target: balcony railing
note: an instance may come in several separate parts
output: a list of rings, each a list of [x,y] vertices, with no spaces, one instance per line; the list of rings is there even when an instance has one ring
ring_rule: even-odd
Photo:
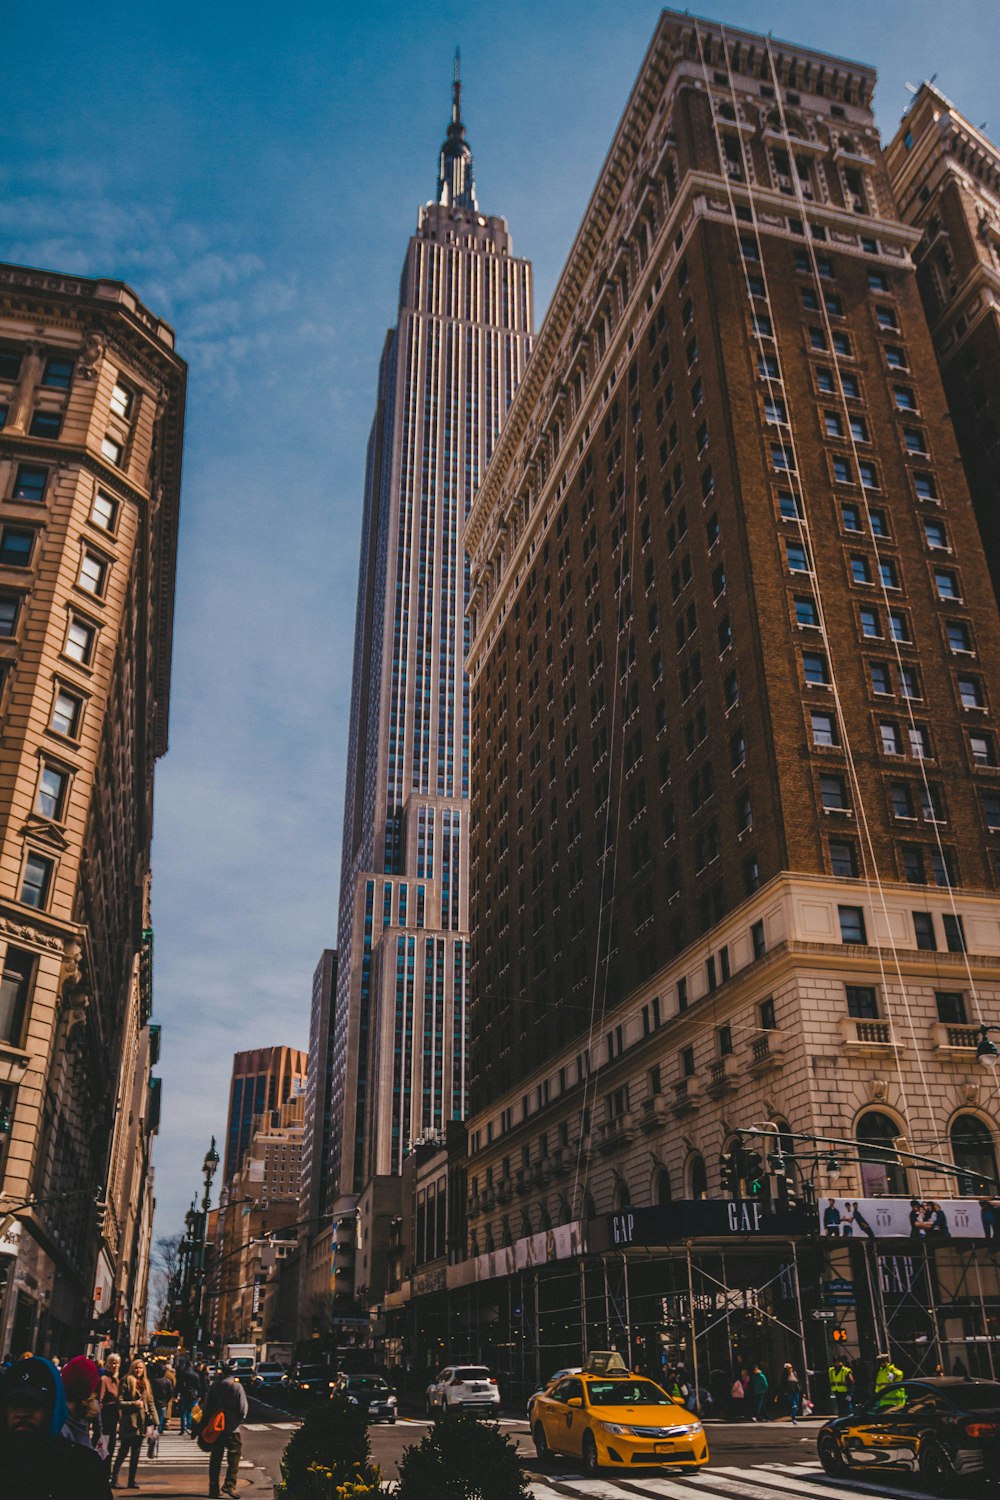
[[[649,1131],[659,1128],[668,1118],[668,1101],[665,1095],[658,1094],[646,1099],[643,1103],[640,1124],[643,1131]]]
[[[735,1054],[729,1053],[712,1062],[709,1067],[709,1080],[705,1091],[715,1099],[738,1088],[740,1075]]]
[[[900,1045],[893,1040],[891,1025],[888,1021],[875,1019],[859,1019],[851,1017],[841,1017],[842,1040],[847,1047],[856,1050],[882,1051]]]
[[[674,1097],[672,1108],[674,1115],[678,1117],[694,1112],[700,1107],[702,1095],[701,1085],[695,1074],[677,1080],[673,1086]]]
[[[780,1033],[775,1030],[767,1030],[752,1039],[748,1047],[747,1072],[754,1076],[759,1076],[770,1071],[781,1069],[785,1063],[785,1045]]]
[[[605,1122],[599,1127],[598,1148],[602,1153],[608,1153],[632,1142],[636,1135],[636,1120],[631,1110],[625,1112]]]

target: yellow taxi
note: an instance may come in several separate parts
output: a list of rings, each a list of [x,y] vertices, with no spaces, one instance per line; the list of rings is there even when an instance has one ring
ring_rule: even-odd
[[[579,1459],[587,1475],[595,1476],[601,1468],[634,1471],[637,1467],[670,1466],[692,1471],[708,1462],[708,1443],[701,1421],[650,1379],[630,1373],[619,1355],[592,1355],[581,1371],[557,1379],[533,1399],[530,1418],[536,1453],[541,1461],[554,1454]]]

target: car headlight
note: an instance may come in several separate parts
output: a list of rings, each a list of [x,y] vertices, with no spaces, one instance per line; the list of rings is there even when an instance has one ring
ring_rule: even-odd
[[[632,1429],[624,1425],[602,1421],[600,1425],[603,1430],[613,1435],[619,1436],[626,1435],[631,1435]]]
[[[358,1405],[358,1399],[352,1396],[348,1396],[348,1404],[354,1405]]]
[[[395,1395],[390,1395],[387,1399],[387,1404],[391,1406],[397,1405],[397,1399]]]
[[[703,1427],[700,1421],[696,1421],[689,1426],[686,1431],[693,1435],[697,1434],[703,1431]]]

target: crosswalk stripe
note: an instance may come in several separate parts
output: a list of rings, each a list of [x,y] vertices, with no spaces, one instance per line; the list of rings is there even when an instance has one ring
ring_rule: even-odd
[[[790,1493],[797,1496],[812,1497],[816,1500],[829,1500],[831,1493],[856,1493],[885,1497],[886,1491],[883,1484],[873,1478],[866,1479],[852,1473],[837,1478],[827,1477],[821,1469],[813,1465],[797,1465],[794,1473],[778,1472],[777,1467],[767,1466],[755,1473],[765,1472],[774,1488],[783,1494]],[[905,1470],[889,1471],[893,1481],[891,1494],[894,1500],[926,1500],[926,1495],[914,1490],[905,1488],[898,1482],[905,1479]],[[744,1469],[723,1472],[745,1473]]]

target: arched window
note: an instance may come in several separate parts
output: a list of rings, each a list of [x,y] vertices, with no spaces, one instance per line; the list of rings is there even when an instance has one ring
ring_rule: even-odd
[[[564,1194],[561,1194],[558,1201],[557,1222],[560,1225],[568,1225],[571,1221],[572,1216],[568,1200]]]
[[[909,1191],[906,1170],[890,1156],[896,1137],[901,1133],[899,1128],[887,1115],[871,1110],[862,1116],[857,1129],[862,1185],[862,1197],[906,1196]],[[888,1148],[888,1152],[872,1148]]]
[[[530,1210],[526,1209],[522,1212],[521,1228],[520,1233],[522,1237],[529,1237],[534,1233],[533,1229]]]
[[[550,1212],[546,1201],[543,1199],[539,1205],[539,1230],[546,1231],[552,1229],[552,1221]]]
[[[613,1198],[613,1211],[620,1212],[630,1205],[631,1201],[631,1195],[627,1184],[623,1179],[619,1179],[615,1187]]]
[[[652,1192],[652,1200],[654,1205],[661,1206],[671,1202],[671,1187],[669,1175],[665,1167],[660,1166],[654,1173]]]
[[[694,1153],[689,1161],[688,1173],[691,1199],[705,1199],[708,1195],[707,1173],[703,1157],[698,1153]]]
[[[583,1217],[586,1222],[596,1218],[596,1207],[592,1196],[588,1192],[583,1199]]]
[[[505,1215],[502,1220],[502,1240],[501,1242],[503,1247],[510,1247],[513,1242],[509,1217]]]
[[[977,1174],[976,1178],[958,1178],[958,1193],[964,1196],[979,1196],[985,1193],[994,1194],[997,1190],[997,1162],[992,1136],[986,1124],[975,1115],[965,1114],[959,1116],[952,1124],[950,1133],[953,1158],[956,1166]]]

